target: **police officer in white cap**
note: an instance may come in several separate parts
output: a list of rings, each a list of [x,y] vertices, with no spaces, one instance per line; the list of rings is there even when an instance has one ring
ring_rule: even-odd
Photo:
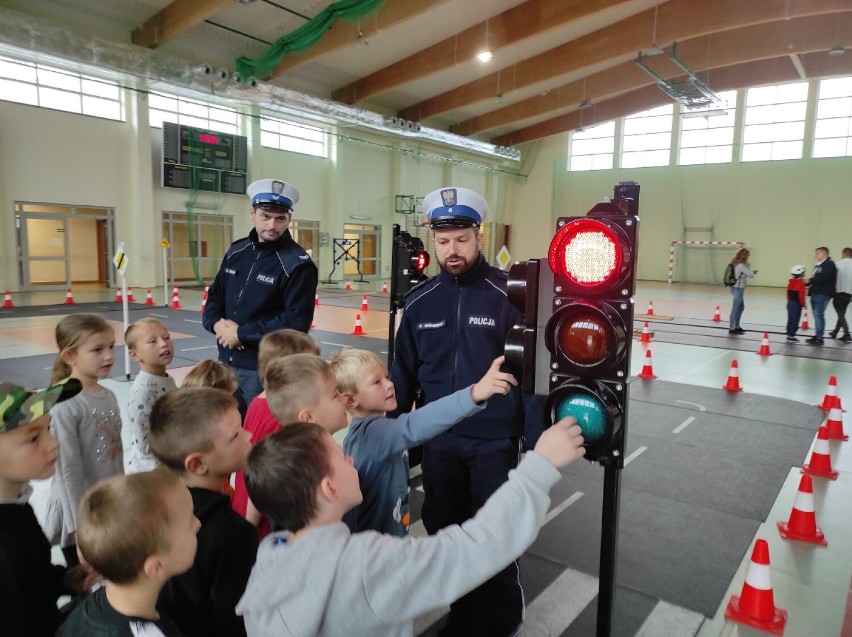
[[[399,413],[410,410],[417,398],[418,404],[429,403],[472,384],[484,375],[493,360],[503,354],[506,336],[511,326],[521,322],[520,312],[506,299],[507,274],[489,265],[480,252],[482,237],[480,226],[488,215],[488,206],[482,196],[467,188],[444,187],[425,196],[422,208],[433,230],[436,256],[441,273],[409,291],[397,336],[391,377],[395,385]],[[424,445],[422,466],[425,497],[421,517],[430,535],[451,524],[459,524],[472,517],[492,493],[507,479],[508,472],[517,466],[522,449],[526,410],[530,413],[530,426],[541,429],[543,401],[524,396],[517,386],[506,395],[494,395],[483,410],[461,422]],[[523,597],[516,562],[453,605],[442,635],[502,637],[516,634],[523,618]]]
[[[294,206],[299,202],[299,192],[294,186],[281,180],[263,179],[250,184],[246,192],[251,200],[251,218],[255,226],[246,238],[234,242],[228,250],[209,292],[203,315],[204,328],[216,334],[220,360],[232,366],[238,376],[239,386],[236,394],[243,416],[248,405],[262,390],[257,371],[258,344],[265,334],[283,328],[295,329],[307,333],[312,322],[318,275],[317,267],[302,247],[293,240],[288,228]]]

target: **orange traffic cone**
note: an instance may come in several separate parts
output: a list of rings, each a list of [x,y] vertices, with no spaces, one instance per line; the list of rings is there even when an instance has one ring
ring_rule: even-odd
[[[842,418],[842,411],[838,402],[838,405],[830,410],[825,424],[829,440],[840,440],[845,441],[849,439],[849,436],[844,433]]]
[[[370,310],[369,309],[368,300],[366,295],[363,295],[361,306],[361,311],[365,312]]]
[[[832,469],[829,445],[828,440],[828,432],[827,427],[823,425],[819,428],[809,463],[802,466],[801,473],[809,475],[833,480],[837,479],[839,472]]]
[[[6,289],[4,299],[3,308],[13,308],[14,306],[12,300],[11,291],[7,290]]]
[[[65,300],[64,304],[70,305],[75,303],[74,299],[73,298],[72,290],[69,286],[69,288],[67,288]]]
[[[814,505],[812,480],[810,476],[804,475],[801,480],[788,522],[777,521],[779,533],[784,538],[826,546],[828,545],[823,532],[816,525]]]
[[[786,622],[787,614],[785,610],[775,607],[772,588],[768,545],[765,539],[757,539],[754,548],[744,584],[740,595],[732,595],[724,614],[725,618],[757,628],[775,635],[782,635]]]
[[[714,322],[721,322],[720,306],[716,305],[714,314],[713,319]]]
[[[768,334],[769,333],[765,332],[762,339],[760,347],[757,354],[763,356],[772,356],[770,351]]]
[[[731,365],[728,378],[726,384],[722,388],[728,391],[736,392],[743,391],[739,383],[738,364],[737,360],[733,359]]]
[[[315,300],[314,304],[315,306],[319,306],[320,304],[318,293],[315,293]]]
[[[171,305],[172,309],[181,309],[181,305],[179,296],[178,287],[175,285],[173,288],[172,301]]]
[[[658,377],[653,373],[651,350],[646,350],[644,366],[641,372],[638,376],[638,378],[645,379],[654,379]]]
[[[816,406],[825,411],[830,411],[837,403],[838,397],[836,376],[832,375],[829,380],[825,395],[822,403]]]
[[[123,293],[121,288],[117,288],[115,298],[115,303],[122,303],[123,301]]]
[[[347,280],[345,284],[345,290],[352,290],[351,281]]]
[[[648,322],[644,322],[644,324],[641,335],[640,340],[641,343],[651,343],[651,337]]]
[[[808,321],[808,313],[807,308],[804,308],[803,320],[799,329],[806,330],[810,329]]]
[[[383,282],[381,293],[389,293],[387,282]]]
[[[151,289],[147,289],[145,304],[146,305],[154,305]]]
[[[129,289],[128,287],[128,302],[135,302],[135,299],[133,295],[133,290],[131,286]]]
[[[365,334],[362,328],[361,318],[360,314],[357,314],[356,317],[355,325],[354,329],[352,333],[354,335],[363,336]]]
[[[653,301],[651,300],[650,299],[646,315],[650,316],[654,316]]]
[[[201,313],[203,313],[206,305],[206,302],[208,297],[209,289],[209,285],[205,285],[205,288],[203,293],[201,305],[200,310]]]

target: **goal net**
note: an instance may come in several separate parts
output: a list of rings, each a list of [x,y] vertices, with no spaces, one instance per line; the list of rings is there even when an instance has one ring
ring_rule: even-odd
[[[667,282],[702,283],[717,284],[721,283],[726,265],[730,262],[737,250],[744,247],[745,243],[741,241],[671,241]]]

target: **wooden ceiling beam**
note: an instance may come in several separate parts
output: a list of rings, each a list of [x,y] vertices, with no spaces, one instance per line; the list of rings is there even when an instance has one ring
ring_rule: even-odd
[[[735,29],[678,42],[676,55],[695,73],[746,62],[778,57],[787,54],[826,51],[835,44],[835,27],[842,32],[852,32],[852,11],[843,14],[823,15],[766,23],[739,29]],[[451,127],[451,132],[462,135],[470,135],[487,130],[510,125],[514,122],[569,108],[574,111],[583,99],[594,103],[654,83],[651,78],[630,61],[551,90],[545,95],[539,95],[470,119]],[[663,77],[677,77],[684,74],[670,62],[668,55],[645,59],[645,63],[657,65],[657,72]],[[711,76],[711,86],[715,89],[715,71]]]
[[[528,0],[528,1],[452,36],[434,45],[396,62],[335,91],[332,98],[346,104],[353,104],[407,83],[471,60],[485,48],[487,30],[487,46],[493,51],[535,36],[543,32],[598,12],[610,9],[631,0],[597,0],[593,3],[586,0]]]
[[[233,0],[175,0],[131,33],[131,41],[136,45],[153,49],[174,38],[218,13],[224,7],[233,4]]]
[[[359,26],[349,22],[336,21],[317,43],[307,51],[296,53],[289,53],[270,74],[270,78],[276,77],[323,56],[351,45],[357,41],[359,27],[363,38],[367,39],[402,22],[416,17],[448,1],[449,0],[420,0],[416,2],[409,0],[386,0],[373,15],[362,18]]]
[[[764,0],[760,2],[743,2],[739,0],[671,0],[657,8],[641,13],[481,78],[401,110],[398,114],[405,119],[420,121],[501,95],[506,95],[518,89],[549,81],[589,66],[632,55],[655,44],[669,47],[673,42],[749,25],[811,15],[828,14],[849,10],[849,0]],[[652,44],[650,34],[655,32],[657,41]]]

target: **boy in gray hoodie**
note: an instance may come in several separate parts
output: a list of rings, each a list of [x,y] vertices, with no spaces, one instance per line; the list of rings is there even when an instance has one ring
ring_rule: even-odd
[[[550,505],[549,491],[561,478],[558,469],[584,455],[583,438],[574,418],[562,419],[543,433],[535,447],[472,519],[425,538],[397,538],[370,531],[352,535],[341,520],[346,512],[362,502],[357,472],[351,460],[325,430],[315,424],[299,423],[287,426],[258,443],[249,455],[245,477],[249,494],[256,506],[285,530],[264,538],[245,593],[237,607],[237,613],[244,616],[248,637],[277,636],[367,637],[412,635],[415,616],[445,606],[494,575],[533,543]]]

